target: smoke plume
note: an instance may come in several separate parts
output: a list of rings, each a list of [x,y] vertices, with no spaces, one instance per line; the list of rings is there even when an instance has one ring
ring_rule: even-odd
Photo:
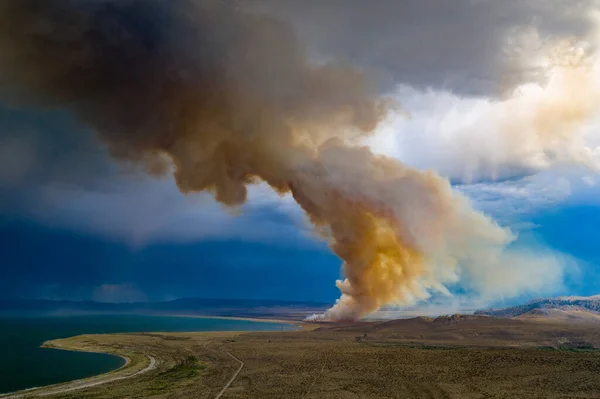
[[[182,193],[209,191],[223,205],[236,206],[246,201],[247,186],[263,180],[279,193],[290,193],[343,262],[344,280],[337,283],[343,295],[333,308],[318,318],[334,320],[356,319],[389,303],[407,304],[428,296],[431,290],[446,292],[444,284],[457,281],[462,263],[485,261],[487,253],[495,260],[512,239],[511,234],[472,208],[466,199],[453,191],[449,183],[435,174],[412,169],[391,158],[376,155],[358,142],[375,128],[393,105],[378,95],[363,72],[348,65],[312,63],[288,26],[270,17],[244,12],[222,1],[102,0],[5,0],[0,3],[0,78],[4,96],[19,104],[68,110],[94,130],[116,160],[141,164],[152,174],[172,173]]]

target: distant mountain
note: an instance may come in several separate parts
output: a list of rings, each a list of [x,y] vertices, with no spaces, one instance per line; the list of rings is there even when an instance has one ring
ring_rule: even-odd
[[[586,297],[581,297],[575,296],[537,299],[525,304],[501,309],[481,310],[475,312],[476,315],[483,315],[508,318],[531,319],[552,319],[590,321],[600,322],[600,295]]]
[[[0,314],[17,315],[35,314],[50,315],[65,315],[109,313],[115,314],[124,313],[130,313],[156,315],[194,315],[215,316],[302,319],[308,315],[325,310],[330,304],[315,302],[308,302],[273,300],[238,299],[186,298],[182,298],[170,301],[158,302],[110,303],[87,301],[22,300],[8,299],[0,301]]]

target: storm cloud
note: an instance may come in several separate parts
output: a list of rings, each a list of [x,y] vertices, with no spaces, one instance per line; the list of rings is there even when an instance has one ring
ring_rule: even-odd
[[[594,32],[594,11],[598,6],[597,0],[502,0],[383,0],[377,1],[355,0],[302,1],[290,0],[252,0],[238,4],[265,13],[269,13],[292,22],[318,60],[344,59],[365,67],[378,70],[386,88],[400,83],[422,89],[429,88],[448,90],[463,95],[500,96],[520,84],[545,78],[539,60],[548,44],[567,37],[577,41],[587,41]]]

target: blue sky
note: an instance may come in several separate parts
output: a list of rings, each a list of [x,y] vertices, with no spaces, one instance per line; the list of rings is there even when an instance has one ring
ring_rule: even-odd
[[[600,294],[600,238],[596,233],[600,217],[600,80],[600,56],[600,12],[592,2],[582,0],[569,12],[535,1],[477,2],[466,1],[448,9],[443,0],[405,2],[408,12],[396,1],[381,1],[382,9],[374,10],[365,0],[331,1],[329,7],[297,6],[302,2],[255,0],[252,11],[272,14],[293,27],[314,63],[337,59],[374,70],[381,79],[381,93],[400,104],[389,112],[370,137],[358,143],[416,169],[431,171],[450,181],[457,198],[466,197],[475,208],[518,237],[510,245],[511,255],[493,266],[460,265],[455,281],[450,281],[447,294],[436,294],[416,305],[439,313],[514,303],[541,296]],[[120,301],[161,300],[183,297],[246,298],[334,302],[340,296],[334,282],[342,277],[341,262],[322,239],[315,236],[305,214],[289,195],[279,196],[262,183],[250,186],[248,202],[236,208],[223,208],[209,193],[181,194],[171,176],[148,177],[139,165],[115,162],[93,132],[69,110],[4,105],[0,105],[0,248],[3,254],[0,269],[0,295],[6,297]],[[432,11],[440,8],[452,13],[452,19]]]

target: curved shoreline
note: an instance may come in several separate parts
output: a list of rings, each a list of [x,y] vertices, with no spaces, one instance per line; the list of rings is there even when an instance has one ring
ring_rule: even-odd
[[[147,355],[149,362],[148,366],[131,374],[122,376],[120,375],[113,375],[132,367],[132,359],[122,354],[117,354],[92,350],[86,350],[75,348],[67,348],[57,345],[52,342],[60,340],[51,340],[45,342],[40,346],[41,348],[61,350],[74,352],[93,353],[122,358],[126,362],[118,368],[102,373],[78,379],[47,385],[37,387],[33,387],[11,392],[0,394],[0,399],[15,399],[30,396],[47,396],[86,388],[132,377],[154,369],[156,365],[156,361],[153,356]]]
[[[156,368],[157,361],[152,355],[146,355],[149,360],[148,366],[131,374],[122,376],[116,376],[105,379],[99,379],[100,377],[104,377],[123,369],[126,365],[116,370],[93,377],[88,378],[93,379],[92,381],[84,382],[88,379],[75,380],[65,384],[66,385],[74,385],[72,386],[66,386],[51,392],[40,392],[37,396],[46,396],[64,393],[97,386],[116,381],[118,381],[134,377],[153,370]],[[126,359],[130,362],[130,359],[120,355],[115,355]],[[41,387],[48,390],[48,387]],[[100,380],[95,381],[96,377]]]
[[[100,373],[77,379],[46,385],[36,386],[6,393],[0,393],[0,399],[14,399],[35,396],[45,396],[82,389],[136,376],[155,368],[157,362],[155,358],[144,352],[147,359],[146,367],[126,375],[121,375],[131,367],[140,364],[136,361],[132,366],[132,359],[125,354],[114,353],[109,351],[102,351],[97,348],[75,347],[63,346],[61,341],[83,336],[90,334],[84,334],[77,336],[46,341],[40,346],[41,348],[62,350],[74,352],[93,353],[119,357],[125,361],[120,367]],[[293,330],[302,329],[304,323],[300,321],[275,319],[246,318],[240,317],[194,315],[176,314],[162,314],[155,316],[164,317],[172,317],[191,318],[231,320],[288,325]],[[252,330],[226,331],[195,331],[196,333],[219,334],[250,332],[264,330]],[[143,332],[132,332],[130,333],[116,333],[92,334],[90,335],[139,334],[147,334]]]

